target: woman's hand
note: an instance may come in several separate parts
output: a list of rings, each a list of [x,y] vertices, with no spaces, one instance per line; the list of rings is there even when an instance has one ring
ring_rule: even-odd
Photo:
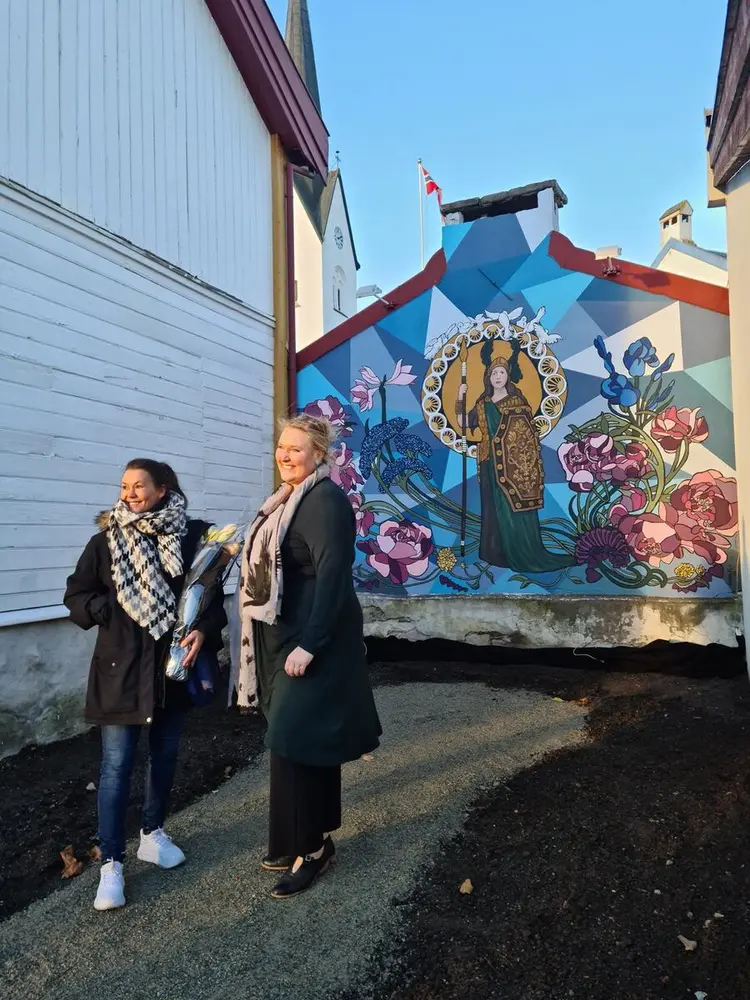
[[[285,663],[285,672],[291,677],[300,677],[304,675],[307,668],[313,659],[313,655],[309,653],[301,647],[296,647],[288,656]]]
[[[179,645],[188,650],[183,661],[183,665],[188,669],[192,667],[200,651],[205,640],[204,634],[198,630],[192,630]]]

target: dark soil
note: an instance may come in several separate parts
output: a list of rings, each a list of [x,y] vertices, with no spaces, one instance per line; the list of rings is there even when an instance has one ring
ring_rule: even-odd
[[[750,747],[750,689],[737,656],[685,653],[682,677],[668,658],[662,661],[669,674],[627,672],[645,664],[628,657],[603,664],[608,655],[550,657],[552,665],[510,662],[507,653],[480,651],[492,664],[475,662],[478,651],[459,651],[462,662],[426,660],[433,650],[371,644],[371,655],[424,656],[424,662],[374,663],[375,683],[477,681],[499,689],[524,687],[567,700],[589,699],[588,740],[583,746],[556,754],[475,802],[463,832],[426,864],[424,880],[410,899],[393,901],[402,912],[401,934],[378,966],[379,1000],[673,1000],[705,992],[710,1000],[750,998],[747,928],[750,924],[750,782],[746,776]],[[0,916],[6,916],[61,884],[59,851],[71,842],[84,860],[95,833],[95,793],[85,792],[88,782],[97,780],[99,741],[97,731],[62,743],[28,750],[0,763]],[[261,720],[224,709],[221,703],[191,713],[172,803],[177,810],[219,785],[262,750]],[[136,781],[129,816],[129,833],[137,833],[141,780]],[[470,895],[457,891],[467,877],[474,885]],[[679,936],[698,943],[695,951],[686,951]]]
[[[745,676],[724,680],[547,669],[505,668],[445,664],[426,672],[446,680],[467,674],[498,687],[532,687],[565,699],[591,698],[588,745],[558,753],[475,802],[463,832],[434,859],[416,893],[404,902],[399,950],[384,965],[392,970],[379,985],[378,1000],[673,1000],[705,992],[710,1000],[739,1000],[750,996],[747,928],[750,922],[750,687]],[[400,666],[398,680],[424,678],[425,664]],[[686,950],[678,935],[698,944],[693,952]],[[473,893],[458,892],[465,879],[472,880]],[[383,680],[394,672],[389,666],[379,671]]]
[[[85,790],[91,781],[98,785],[100,740],[98,727],[86,734],[50,745],[31,747],[0,762],[0,920],[60,886],[61,861],[58,852],[71,843],[78,858],[86,863],[96,838],[96,793]],[[262,751],[263,727],[259,717],[225,709],[225,691],[213,705],[191,712],[181,744],[178,768],[172,795],[172,810],[179,810],[220,785],[237,769],[244,767]],[[147,740],[142,733],[137,770],[134,778],[128,814],[128,837],[138,833]]]

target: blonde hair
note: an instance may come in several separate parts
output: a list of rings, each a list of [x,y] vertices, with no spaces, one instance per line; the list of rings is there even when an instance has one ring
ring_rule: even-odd
[[[332,447],[337,437],[336,428],[326,419],[303,413],[298,415],[280,420],[280,433],[287,429],[298,430],[308,435],[311,441],[314,453],[320,462],[330,462]]]

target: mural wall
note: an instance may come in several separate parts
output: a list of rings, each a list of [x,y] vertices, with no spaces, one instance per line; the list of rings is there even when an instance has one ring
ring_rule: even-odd
[[[550,233],[540,232],[536,211],[444,227],[447,269],[437,285],[301,369],[298,379],[299,408],[330,418],[341,431],[332,476],[347,493],[356,515],[358,536],[355,579],[359,589],[381,594],[557,593],[582,595],[727,596],[737,588],[737,505],[730,386],[728,317],[715,311],[562,267],[550,252]]]

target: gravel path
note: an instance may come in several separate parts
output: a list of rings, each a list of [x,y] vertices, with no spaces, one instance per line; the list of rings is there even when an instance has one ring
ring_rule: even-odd
[[[492,690],[478,684],[412,684],[375,691],[386,737],[374,760],[348,765],[344,772],[344,826],[337,836],[339,863],[308,894],[286,902],[273,901],[266,895],[275,877],[259,870],[258,861],[265,848],[267,760],[238,774],[217,791],[174,817],[168,828],[189,857],[186,866],[166,873],[137,861],[131,846],[126,872],[127,907],[99,915],[91,907],[98,873],[93,868],[62,890],[12,917],[0,927],[0,999],[14,1000],[123,1000],[147,996],[156,1000],[278,1000],[324,1000],[348,989],[365,999],[368,962],[396,927],[399,909],[394,902],[407,895],[441,841],[461,828],[465,809],[479,791],[530,765],[542,754],[582,739],[584,709],[531,692]]]

